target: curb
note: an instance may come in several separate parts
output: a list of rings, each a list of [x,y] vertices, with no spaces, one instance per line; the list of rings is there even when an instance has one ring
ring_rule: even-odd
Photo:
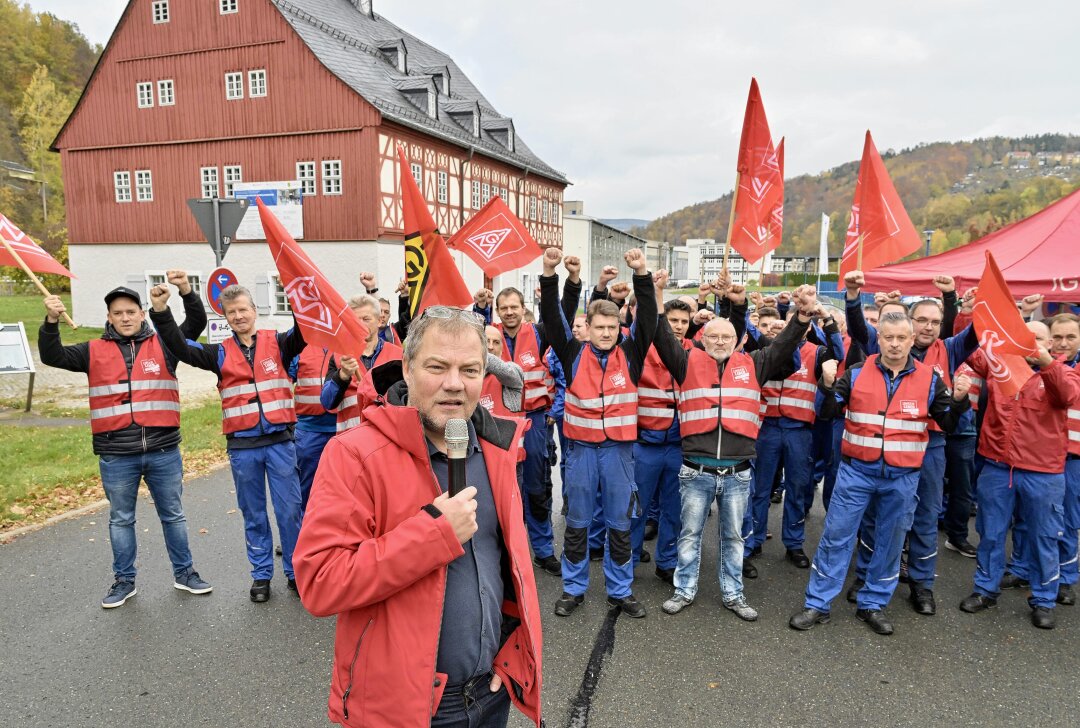
[[[24,535],[31,533],[57,523],[89,513],[108,505],[108,499],[101,499],[92,503],[80,507],[51,517],[40,523],[32,524],[18,528],[0,535],[0,545],[5,545]]]

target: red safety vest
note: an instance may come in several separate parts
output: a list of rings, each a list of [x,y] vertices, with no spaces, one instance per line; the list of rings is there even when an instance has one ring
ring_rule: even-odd
[[[291,383],[286,374],[275,330],[257,330],[253,365],[248,362],[234,336],[227,339],[221,344],[225,352],[218,387],[222,402],[223,418],[223,433],[228,434],[253,428],[259,423],[260,410],[268,422],[275,424],[295,423],[296,417]]]
[[[761,387],[757,379],[753,357],[742,352],[733,352],[726,362],[721,377],[717,362],[702,350],[695,347],[689,351],[686,376],[681,386],[679,407],[680,431],[683,437],[711,432],[719,427],[729,432],[756,439],[761,425]]]
[[[949,358],[947,348],[941,339],[937,339],[933,343],[927,350],[922,363],[932,368],[942,380],[948,390],[951,392],[952,388],[952,378],[950,372]],[[932,419],[929,424],[929,430],[936,432],[942,432],[941,428]]]
[[[1080,403],[1075,403],[1068,409],[1067,418],[1068,437],[1067,450],[1069,454],[1073,455],[1080,456]],[[1071,368],[1073,369],[1074,375],[1080,378],[1080,371],[1074,363]]]
[[[298,415],[313,416],[320,416],[328,413],[321,403],[320,396],[327,372],[330,355],[328,350],[313,346],[306,346],[299,356],[294,391],[295,408]]]
[[[494,374],[487,374],[484,379],[479,404],[486,409],[493,415],[497,417],[518,420],[525,420],[526,426],[518,442],[517,462],[523,462],[526,458],[524,432],[530,429],[532,423],[522,416],[521,412],[515,413],[508,409],[503,402],[503,386]]]
[[[340,433],[359,425],[362,420],[361,414],[366,402],[361,401],[359,384],[369,373],[360,362],[360,368],[355,376],[351,378],[345,394],[336,411],[337,417],[336,432]],[[403,350],[397,346],[384,341],[374,363],[374,367],[392,361],[401,361],[403,354]],[[334,355],[340,361],[341,355]]]
[[[522,368],[524,379],[523,408],[526,413],[547,408],[553,403],[555,383],[544,357],[539,350],[537,343],[538,339],[534,325],[530,323],[522,323],[515,338],[514,357],[509,356],[509,347],[504,344],[501,357],[505,361],[512,361]]]
[[[393,341],[387,341],[385,337],[383,337],[380,330],[379,336],[387,343],[391,343],[397,346],[401,347],[401,341],[399,336],[396,330],[392,324],[388,324],[385,329],[389,330],[392,340]]]
[[[175,376],[169,371],[159,338],[156,334],[142,341],[137,351],[129,374],[123,354],[117,342],[98,339],[89,341],[90,357],[88,375],[91,430],[96,434],[121,430],[134,423],[144,427],[180,427],[179,387]]]
[[[585,442],[598,443],[607,440],[632,443],[637,437],[638,388],[631,379],[626,358],[621,348],[616,346],[608,355],[606,368],[602,369],[597,356],[590,345],[584,344],[580,354],[576,372],[565,392],[564,417],[564,434],[567,438]]]
[[[842,442],[842,455],[871,463],[883,457],[886,463],[895,467],[921,468],[929,438],[928,432],[930,395],[934,372],[931,367],[914,360],[914,371],[904,376],[890,401],[888,397],[884,375],[877,366],[878,355],[874,354],[865,360],[850,393]]]
[[[638,424],[641,430],[667,431],[672,425],[677,411],[678,386],[674,378],[661,360],[654,344],[649,349],[638,384],[638,404],[637,408]]]
[[[766,417],[784,417],[810,424],[814,423],[816,418],[815,407],[815,397],[818,389],[815,376],[818,345],[805,341],[800,350],[801,368],[784,380],[768,380],[762,388],[762,395],[766,407],[764,413]]]

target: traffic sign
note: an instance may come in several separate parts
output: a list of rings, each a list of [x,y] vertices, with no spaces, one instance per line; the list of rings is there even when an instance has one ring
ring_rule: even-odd
[[[207,332],[207,340],[209,344],[219,344],[232,336],[232,332],[231,328],[225,319],[212,318],[209,322]]]
[[[226,254],[240,224],[249,206],[248,200],[225,198],[199,199],[195,198],[186,200],[190,209],[215,254],[216,264],[220,266]]]
[[[207,282],[206,295],[207,300],[212,310],[220,316],[224,316],[224,312],[222,308],[219,300],[221,292],[230,285],[236,285],[238,280],[233,272],[226,268],[220,267],[212,272]]]

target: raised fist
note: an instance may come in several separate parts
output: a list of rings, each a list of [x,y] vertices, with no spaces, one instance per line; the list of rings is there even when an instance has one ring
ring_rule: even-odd
[[[627,282],[618,282],[610,286],[609,295],[612,300],[620,304],[627,299],[632,291],[631,285]]]
[[[563,264],[570,278],[575,281],[580,278],[581,264],[579,256],[564,256]]]
[[[480,288],[474,294],[474,304],[479,308],[484,309],[489,308],[494,299],[494,294],[490,289]]]
[[[359,370],[359,363],[354,357],[348,356],[342,356],[339,362],[339,375],[342,381],[349,381]]]
[[[705,309],[701,309],[695,313],[692,320],[694,324],[703,326],[715,317],[715,315],[711,310]]]
[[[1031,314],[1040,307],[1044,298],[1043,294],[1032,294],[1023,298],[1020,303],[1020,311],[1026,316]]]
[[[175,269],[166,271],[166,277],[169,283],[177,287],[181,295],[187,295],[191,290],[191,286],[186,271]]]
[[[701,283],[698,289],[698,299],[703,302],[712,291],[712,286],[708,281],[704,281],[706,282]]]
[[[360,273],[359,280],[362,285],[363,285],[365,292],[373,291],[378,288],[375,274],[369,271],[365,271]]]
[[[779,305],[785,305],[791,303],[793,299],[793,294],[787,291],[782,291],[777,295],[777,300]]]
[[[599,275],[598,282],[598,288],[602,290],[612,281],[618,276],[618,269],[614,266],[609,265],[602,268]]]
[[[960,402],[967,396],[971,388],[972,383],[970,377],[966,374],[959,374],[954,378],[953,385],[953,391],[952,396],[955,401]]]
[[[63,314],[66,313],[66,308],[60,296],[56,295],[48,295],[43,301],[47,314],[47,320],[51,323],[57,323]]]
[[[844,284],[848,294],[851,299],[857,296],[865,285],[864,273],[860,270],[855,270],[848,273],[844,276]]]
[[[561,261],[563,256],[562,252],[559,248],[553,247],[549,247],[544,250],[543,261],[544,275],[549,276],[554,275],[556,267]]]
[[[653,280],[654,278],[654,287],[662,293],[665,288],[666,288],[669,281],[669,272],[665,269],[661,269],[654,273]]]
[[[741,305],[746,303],[746,290],[745,286],[738,284],[732,284],[727,291],[727,298],[735,305]]]
[[[395,289],[395,293],[400,297],[408,297],[408,285],[405,279],[403,277],[399,282]]]
[[[826,387],[832,387],[835,383],[838,366],[838,360],[831,360],[823,361],[821,365],[822,373],[822,380]]]
[[[792,301],[802,315],[807,316],[812,316],[818,304],[816,293],[816,289],[810,285],[802,285],[793,292],[792,297]],[[782,298],[786,292],[781,292],[781,298]]]
[[[643,274],[647,269],[647,261],[643,252],[638,248],[632,248],[624,253],[624,259],[628,266],[637,274]]]
[[[168,285],[164,284],[156,284],[150,291],[150,295],[152,306],[154,310],[160,312],[165,310],[169,299],[171,295]]]
[[[775,308],[777,305],[777,297],[769,295],[771,296],[765,296],[761,299],[763,307],[770,307]]]
[[[955,291],[955,280],[950,276],[944,275],[934,276],[932,282],[942,293]]]

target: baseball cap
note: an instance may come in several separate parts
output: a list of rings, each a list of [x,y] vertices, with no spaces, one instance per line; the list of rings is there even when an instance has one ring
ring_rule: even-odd
[[[107,293],[104,299],[107,306],[114,300],[121,297],[126,297],[133,300],[142,308],[142,303],[140,295],[134,290],[124,286],[120,286]]]

